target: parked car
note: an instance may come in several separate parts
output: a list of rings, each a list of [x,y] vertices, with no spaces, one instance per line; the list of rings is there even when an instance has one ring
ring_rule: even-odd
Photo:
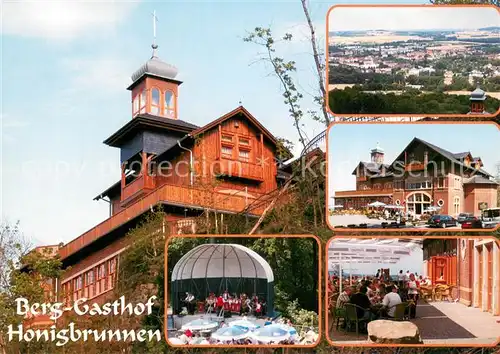
[[[462,221],[461,224],[461,228],[464,229],[478,229],[482,228],[482,221],[478,218],[474,216],[469,216],[469,217]]]
[[[427,223],[429,227],[441,227],[439,228],[454,227],[459,226],[459,225],[458,221],[454,218],[448,215],[434,215],[429,219]]]
[[[471,219],[469,218],[474,217],[474,215],[470,213],[461,213],[457,216],[457,220],[460,224],[461,223],[466,220]]]

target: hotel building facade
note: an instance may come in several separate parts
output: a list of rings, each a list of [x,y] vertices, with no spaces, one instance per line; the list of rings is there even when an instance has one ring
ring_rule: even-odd
[[[377,201],[402,207],[405,211],[417,216],[422,215],[426,209],[432,206],[440,208],[440,213],[455,216],[461,213],[466,212],[479,215],[482,209],[498,207],[498,183],[494,180],[493,176],[483,169],[483,163],[480,156],[475,156],[470,152],[453,153],[416,137],[400,152],[395,160],[387,164],[384,158],[384,151],[378,146],[371,150],[371,160],[367,162],[360,161],[352,173],[356,180],[356,189],[348,191],[338,191],[334,193],[335,205],[339,205],[346,209],[362,209],[371,203]]]

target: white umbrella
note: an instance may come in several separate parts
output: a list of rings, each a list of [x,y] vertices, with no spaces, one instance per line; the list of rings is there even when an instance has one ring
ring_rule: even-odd
[[[224,327],[219,329],[215,332],[212,334],[211,338],[222,342],[233,340],[238,340],[243,339],[248,337],[249,331],[250,330],[240,327],[235,326],[233,327]]]
[[[218,327],[219,326],[218,322],[203,319],[199,319],[190,322],[186,324],[181,327],[181,330],[185,331],[186,330],[197,331],[208,330],[212,330]]]
[[[260,328],[260,326],[253,322],[245,319],[243,319],[234,321],[228,323],[229,326],[234,326],[239,327],[253,331],[259,328]]]
[[[381,207],[386,206],[386,204],[378,201],[368,204],[369,207]]]
[[[280,325],[273,324],[271,325],[265,326],[257,330],[250,335],[259,342],[266,343],[266,344],[272,342],[276,343],[287,340],[291,337],[290,332],[285,329]]]
[[[167,339],[169,343],[169,344],[174,345],[185,345],[186,343],[187,342],[179,338],[175,337],[171,338],[169,338]]]

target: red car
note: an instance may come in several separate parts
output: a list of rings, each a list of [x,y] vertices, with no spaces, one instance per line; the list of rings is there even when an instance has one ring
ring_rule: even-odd
[[[482,228],[482,223],[480,219],[479,221],[479,218],[472,216],[467,216],[461,223],[461,228],[464,229],[478,229]]]

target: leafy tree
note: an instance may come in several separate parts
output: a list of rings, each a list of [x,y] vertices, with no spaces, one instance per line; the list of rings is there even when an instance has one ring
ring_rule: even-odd
[[[32,250],[32,245],[20,230],[19,223],[12,224],[5,222],[0,225],[0,351],[8,354],[21,352],[38,353],[52,352],[54,348],[53,343],[35,342],[19,342],[16,337],[9,343],[7,336],[7,329],[11,324],[15,329],[25,321],[24,316],[17,315],[15,299],[20,298],[25,298],[31,303],[42,303],[54,300],[46,293],[53,285],[53,281],[61,276],[61,262],[49,249]]]

